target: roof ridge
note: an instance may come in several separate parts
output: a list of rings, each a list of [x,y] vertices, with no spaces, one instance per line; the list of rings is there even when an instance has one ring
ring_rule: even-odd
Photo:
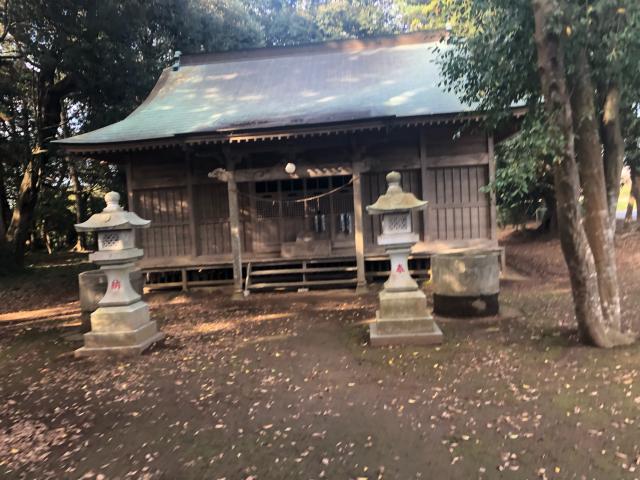
[[[247,60],[327,53],[344,52],[355,52],[377,48],[437,42],[447,35],[447,31],[443,29],[433,29],[401,34],[378,36],[359,39],[344,39],[309,43],[291,46],[259,47],[207,53],[186,54],[182,56],[180,62],[181,66],[190,66],[224,62],[243,61]]]

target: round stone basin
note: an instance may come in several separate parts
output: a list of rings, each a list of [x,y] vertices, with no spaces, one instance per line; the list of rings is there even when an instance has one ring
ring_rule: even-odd
[[[487,316],[496,315],[499,310],[499,277],[500,271],[499,252],[495,251],[478,250],[439,254],[431,257],[431,265],[432,281],[434,292],[434,313],[442,316],[465,317]]]

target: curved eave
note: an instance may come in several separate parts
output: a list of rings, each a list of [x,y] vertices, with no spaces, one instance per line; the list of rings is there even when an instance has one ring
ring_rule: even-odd
[[[414,195],[409,192],[404,192],[402,193],[389,196],[389,194],[382,195],[375,203],[366,207],[366,211],[371,215],[382,215],[392,213],[397,213],[411,211],[417,211],[424,210],[428,204],[427,201],[417,199]],[[402,197],[401,201],[406,203],[399,206],[397,197],[401,195]]]
[[[325,124],[298,126],[276,127],[265,129],[194,133],[154,139],[142,139],[134,141],[95,144],[72,142],[66,143],[64,139],[59,140],[54,143],[67,154],[84,155],[155,150],[185,145],[228,144],[249,144],[261,142],[274,142],[292,139],[307,138],[338,135],[348,133],[367,131],[380,131],[389,128],[455,124],[481,120],[485,115],[480,112],[465,112],[459,113],[431,115],[397,118],[396,117],[335,124]],[[525,108],[520,107],[513,109],[513,117],[521,117],[526,112]]]
[[[103,212],[92,215],[92,216],[84,222],[74,225],[77,232],[95,232],[119,230],[129,230],[141,228],[149,228],[151,221],[143,219],[133,212],[120,211],[118,212]]]

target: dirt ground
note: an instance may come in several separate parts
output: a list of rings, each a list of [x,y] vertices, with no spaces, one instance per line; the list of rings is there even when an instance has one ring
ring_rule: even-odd
[[[514,233],[506,240],[509,270],[501,291],[502,317],[482,320],[438,319],[446,340],[439,348],[369,348],[366,324],[373,317],[377,300],[374,292],[358,299],[350,290],[255,294],[235,304],[219,291],[167,292],[147,296],[153,315],[167,334],[167,341],[141,357],[122,361],[75,360],[71,352],[79,346],[75,275],[90,266],[71,256],[0,282],[0,478],[173,479],[393,479],[546,478],[609,479],[640,478],[640,345],[608,352],[578,345],[566,273],[557,242]],[[640,236],[632,235],[619,240],[618,252],[625,318],[639,332]]]

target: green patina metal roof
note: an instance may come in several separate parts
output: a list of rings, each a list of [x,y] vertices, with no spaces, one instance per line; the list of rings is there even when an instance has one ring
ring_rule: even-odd
[[[462,104],[455,94],[447,91],[440,84],[442,79],[435,49],[438,38],[425,33],[380,40],[327,43],[312,47],[257,50],[185,57],[179,70],[165,69],[152,92],[142,105],[122,121],[88,133],[57,141],[57,143],[73,146],[108,144],[170,138],[184,135],[258,130],[276,127],[294,127],[389,117],[407,117],[451,114],[473,111],[473,106]]]

